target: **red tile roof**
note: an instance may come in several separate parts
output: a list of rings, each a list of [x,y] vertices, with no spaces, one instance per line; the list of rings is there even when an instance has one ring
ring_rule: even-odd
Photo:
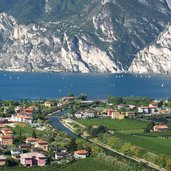
[[[75,153],[73,154],[83,155],[87,155],[88,153],[88,151],[84,150],[78,150],[73,152]]]
[[[47,145],[49,143],[47,142],[42,140],[38,140],[37,143],[41,145]]]
[[[1,136],[1,139],[13,139],[13,137],[8,135],[5,135]]]
[[[166,125],[157,125],[153,127],[156,129],[168,129],[168,126]]]
[[[28,141],[36,141],[38,140],[32,137],[29,137],[25,140]]]

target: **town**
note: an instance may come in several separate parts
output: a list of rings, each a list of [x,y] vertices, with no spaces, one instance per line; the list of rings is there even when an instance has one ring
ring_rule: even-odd
[[[48,99],[32,101],[27,100],[15,101],[0,101],[0,165],[5,171],[9,168],[16,167],[22,168],[26,167],[43,167],[52,166],[61,167],[73,162],[80,161],[80,162],[94,160],[98,158],[102,160],[112,156],[106,154],[106,150],[110,151],[123,157],[123,166],[128,168],[134,170],[131,165],[142,168],[160,170],[169,170],[171,167],[171,121],[171,99],[163,100],[157,100],[146,97],[114,97],[110,96],[105,100],[87,100],[87,96],[83,93],[76,97],[71,93],[65,97],[58,99]],[[63,130],[54,126],[57,122],[56,118],[59,118],[59,122],[68,130],[76,136],[73,137]],[[124,159],[131,160],[134,164],[128,163],[124,165]],[[112,157],[116,160],[115,167],[119,167],[119,159]],[[51,121],[53,118],[53,124]]]

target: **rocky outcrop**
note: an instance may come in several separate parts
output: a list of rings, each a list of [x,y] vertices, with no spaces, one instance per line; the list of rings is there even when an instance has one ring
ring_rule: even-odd
[[[66,33],[65,33],[59,37],[55,35],[55,33],[45,27],[41,27],[35,24],[26,26],[22,25],[17,25],[15,21],[7,20],[11,18],[6,16],[6,14],[2,14],[1,20],[5,21],[6,26],[10,27],[10,29],[2,27],[2,28],[8,36],[8,37],[4,43],[0,53],[0,68],[4,70],[15,71],[55,71],[78,72],[118,72],[120,71],[115,64],[109,57],[107,54],[96,47],[87,43],[88,39],[85,35],[78,37],[75,35],[72,39],[68,37]]]
[[[129,72],[138,73],[151,73],[166,74],[171,73],[171,25],[169,24],[166,28],[154,42],[144,49],[137,54],[131,65],[129,69]]]

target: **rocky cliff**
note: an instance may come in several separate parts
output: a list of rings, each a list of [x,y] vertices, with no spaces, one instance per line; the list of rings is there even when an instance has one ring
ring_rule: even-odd
[[[171,18],[171,11],[168,4],[169,0],[155,0],[155,4],[152,0],[89,0],[31,0],[0,0],[0,69],[12,71],[54,71],[77,72],[110,72],[114,73],[119,72],[138,72],[171,73],[170,65],[164,60],[169,59],[169,33],[168,24]],[[158,53],[161,49],[165,44],[165,50],[162,49],[162,53]],[[165,42],[163,46],[162,42]],[[153,65],[155,67],[149,67]]]
[[[154,73],[161,74],[159,73],[170,74],[171,72],[171,25],[169,24],[166,28],[155,41],[148,46],[137,54],[131,65],[129,69],[129,72],[138,73]]]

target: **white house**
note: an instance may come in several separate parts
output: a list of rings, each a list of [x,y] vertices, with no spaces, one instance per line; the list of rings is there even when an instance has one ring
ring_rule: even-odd
[[[88,151],[84,150],[76,150],[78,151],[74,151],[74,158],[77,159],[83,159],[87,157],[88,155]]]

